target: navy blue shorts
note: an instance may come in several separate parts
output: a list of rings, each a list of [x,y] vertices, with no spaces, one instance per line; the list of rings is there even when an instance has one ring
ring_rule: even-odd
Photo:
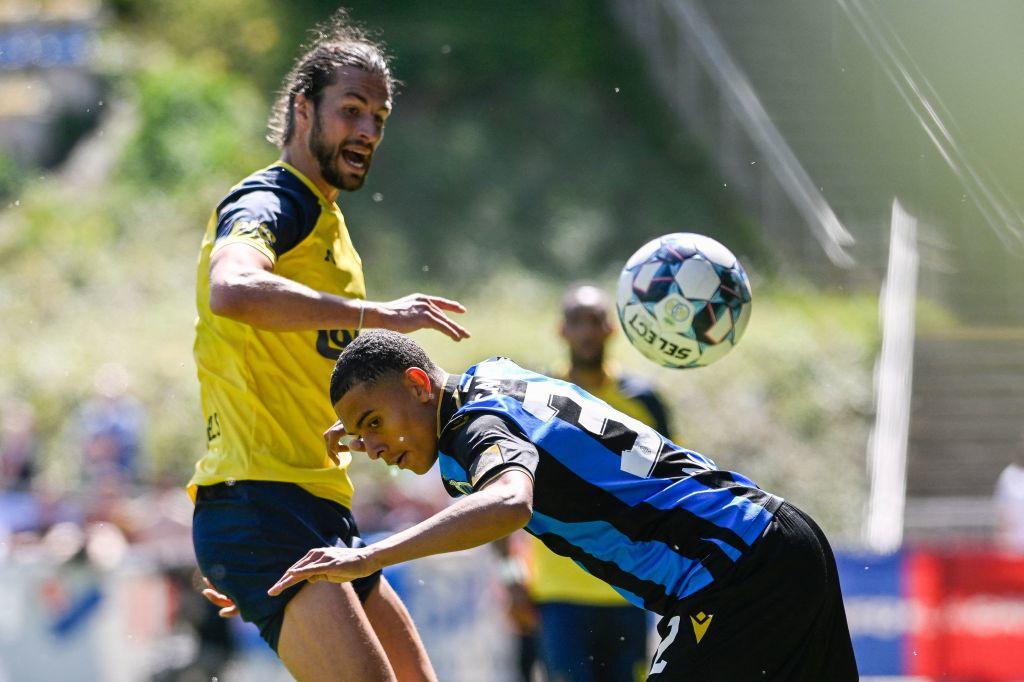
[[[313,548],[329,546],[364,547],[351,512],[341,504],[315,496],[295,484],[263,481],[241,481],[231,485],[226,483],[199,487],[193,521],[193,541],[200,570],[216,588],[230,597],[238,606],[242,619],[257,624],[262,637],[276,652],[286,605],[303,584],[293,586],[277,597],[267,596],[267,591],[290,566]],[[379,572],[351,582],[361,601],[365,599],[381,579]]]

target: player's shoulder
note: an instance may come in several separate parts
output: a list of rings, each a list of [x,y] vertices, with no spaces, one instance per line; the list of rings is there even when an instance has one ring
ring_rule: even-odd
[[[286,214],[300,222],[315,222],[320,212],[320,203],[318,197],[299,177],[283,166],[272,165],[253,173],[234,186],[216,207],[219,215],[227,209],[236,209],[243,208],[260,216],[272,217]]]
[[[652,397],[656,399],[658,398],[656,389],[653,383],[648,379],[641,376],[626,373],[616,376],[616,385],[620,393],[626,398],[637,399]]]

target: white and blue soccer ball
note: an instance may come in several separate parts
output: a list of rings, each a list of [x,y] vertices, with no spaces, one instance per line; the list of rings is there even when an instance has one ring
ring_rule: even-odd
[[[673,233],[650,241],[633,254],[622,270],[617,287],[617,306],[620,322],[629,341],[647,358],[666,367],[681,368],[705,366],[723,357],[738,343],[748,323],[751,312],[751,292],[748,278],[742,266],[732,252],[714,239],[694,233]]]

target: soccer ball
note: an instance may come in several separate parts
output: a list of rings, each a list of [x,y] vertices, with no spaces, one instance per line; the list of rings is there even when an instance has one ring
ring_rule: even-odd
[[[620,321],[628,339],[645,357],[666,367],[679,368],[705,366],[723,357],[741,338],[751,315],[751,297],[749,280],[737,258],[722,244],[706,236],[690,233],[673,233],[650,241],[633,254],[622,270],[617,287],[617,307]]]

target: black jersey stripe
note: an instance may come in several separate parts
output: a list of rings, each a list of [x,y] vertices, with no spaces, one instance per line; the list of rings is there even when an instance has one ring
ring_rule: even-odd
[[[691,560],[700,561],[716,580],[733,568],[733,561],[720,546],[709,540],[717,539],[742,552],[746,545],[740,537],[732,531],[699,517],[682,507],[670,510],[659,509],[647,504],[630,506],[607,491],[591,485],[563,465],[555,458],[542,451],[535,478],[534,504],[536,510],[566,523],[600,521],[607,522],[633,541],[658,541],[668,546],[681,556]]]
[[[669,595],[662,585],[639,578],[612,563],[593,556],[572,544],[560,536],[553,534],[536,535],[544,544],[557,554],[569,557],[581,564],[587,571],[596,577],[631,593],[642,599],[644,608],[659,613],[665,613],[669,605],[679,600]]]

